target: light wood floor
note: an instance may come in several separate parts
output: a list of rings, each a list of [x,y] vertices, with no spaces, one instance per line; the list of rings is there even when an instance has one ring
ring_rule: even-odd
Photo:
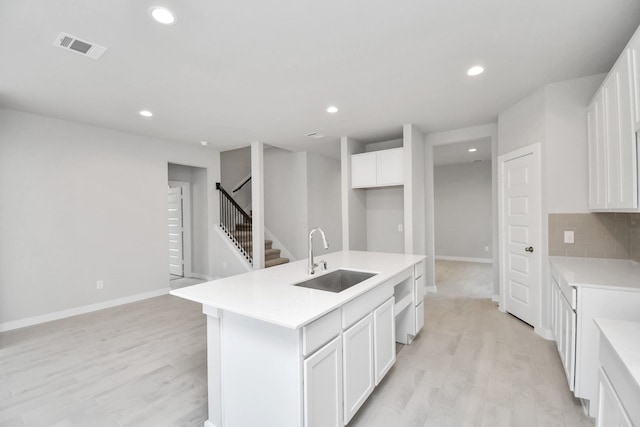
[[[207,414],[205,319],[198,305],[168,295],[103,311],[0,334],[0,426],[202,426]],[[403,347],[398,354],[397,363],[351,423],[349,427],[473,426],[490,427],[511,426],[593,426],[569,391],[554,344],[535,335],[530,327],[507,314],[500,313],[490,300],[484,299],[429,294],[426,301],[425,328],[412,345]]]

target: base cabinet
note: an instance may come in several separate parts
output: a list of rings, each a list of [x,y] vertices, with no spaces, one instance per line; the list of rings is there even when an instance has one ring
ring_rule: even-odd
[[[344,383],[344,423],[347,424],[369,396],[375,387],[374,376],[373,333],[373,315],[370,314],[343,333],[343,359],[344,367],[343,371]]]
[[[342,339],[338,337],[304,360],[304,367],[304,423],[305,427],[343,427],[343,420],[342,401],[343,397],[342,372]]]
[[[600,367],[599,397],[598,406],[597,427],[633,427],[633,426],[623,407],[621,402],[604,370]]]

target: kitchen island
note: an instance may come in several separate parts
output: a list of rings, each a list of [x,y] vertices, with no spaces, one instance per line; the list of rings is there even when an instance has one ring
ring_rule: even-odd
[[[424,320],[425,269],[424,256],[350,251],[343,251],[325,255],[329,269],[310,277],[305,260],[222,279],[172,291],[173,295],[200,303],[207,318],[207,338],[209,417],[205,427],[263,426],[296,427],[344,426],[354,415],[394,363],[396,341],[409,344],[422,327]],[[338,269],[344,269],[371,272],[375,275],[339,293],[311,289],[295,285],[312,277],[329,273]]]

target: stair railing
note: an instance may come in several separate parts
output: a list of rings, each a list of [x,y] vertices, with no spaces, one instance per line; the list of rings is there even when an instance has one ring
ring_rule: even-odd
[[[246,213],[221,185],[220,183],[216,183],[216,188],[219,192],[220,196],[220,226],[250,264],[252,264],[252,219],[250,215]]]

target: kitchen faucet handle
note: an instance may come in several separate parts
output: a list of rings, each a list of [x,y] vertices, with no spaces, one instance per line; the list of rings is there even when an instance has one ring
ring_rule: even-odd
[[[318,263],[319,268],[321,268],[323,270],[327,270],[327,262],[324,260],[320,260]]]

